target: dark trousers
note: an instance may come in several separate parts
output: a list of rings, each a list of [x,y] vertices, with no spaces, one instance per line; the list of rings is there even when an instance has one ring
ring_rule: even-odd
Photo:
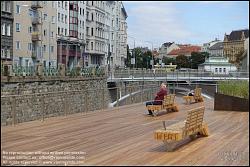
[[[146,107],[149,105],[161,105],[163,103],[160,101],[148,101],[150,102],[146,102]],[[152,115],[153,114],[151,110],[148,110],[149,114]]]

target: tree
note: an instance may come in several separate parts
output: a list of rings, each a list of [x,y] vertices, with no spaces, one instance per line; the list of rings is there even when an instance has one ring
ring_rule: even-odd
[[[191,56],[189,60],[190,68],[194,69],[198,69],[198,65],[204,63],[205,61],[205,59],[209,57],[209,53],[205,52],[193,52],[192,51]]]
[[[129,45],[127,45],[127,57],[125,61],[125,65],[128,67],[132,67],[131,62],[131,58],[132,56],[129,49]]]
[[[178,55],[176,58],[176,64],[178,69],[183,68],[187,68],[191,65],[189,65],[188,57],[184,55]]]
[[[166,64],[166,65],[172,63],[172,64],[176,64],[176,59],[172,58],[164,57],[163,58],[162,62]]]

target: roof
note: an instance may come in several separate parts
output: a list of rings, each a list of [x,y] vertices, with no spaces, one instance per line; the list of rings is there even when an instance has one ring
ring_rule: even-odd
[[[230,35],[227,35],[228,41],[239,40],[241,40],[242,36],[242,31],[244,34],[246,39],[247,38],[249,37],[249,30],[247,29],[243,29],[245,30],[236,30],[231,32]]]
[[[223,49],[223,42],[219,42],[215,44],[210,47],[209,50],[218,50]]]
[[[175,42],[167,42],[163,44],[165,47],[169,47]]]
[[[168,53],[168,55],[184,55],[191,54],[193,52],[199,52],[201,51],[201,47],[199,46],[183,45],[179,45],[180,49],[175,49]]]

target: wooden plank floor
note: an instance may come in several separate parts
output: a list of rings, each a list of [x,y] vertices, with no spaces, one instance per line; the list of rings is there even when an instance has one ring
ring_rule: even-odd
[[[35,121],[23,123],[13,126],[1,127],[2,131],[1,138],[1,157],[3,151],[7,152],[14,151],[37,151],[48,152],[59,151],[66,152],[81,151],[86,153],[84,163],[78,165],[245,165],[249,165],[249,112],[217,111],[213,111],[213,100],[205,99],[204,103],[199,103],[186,105],[181,97],[177,97],[177,101],[180,111],[166,114],[156,117],[151,117],[146,115],[146,107],[142,104],[136,104],[127,106],[123,106],[116,109],[76,114],[67,116],[49,118],[44,121]],[[162,128],[162,120],[167,120],[166,126],[185,119],[187,110],[201,105],[205,104],[205,120],[208,124],[210,136],[198,138],[192,141],[186,139],[180,142],[174,152],[166,152],[165,146],[162,142],[154,140],[153,133],[156,129]]]

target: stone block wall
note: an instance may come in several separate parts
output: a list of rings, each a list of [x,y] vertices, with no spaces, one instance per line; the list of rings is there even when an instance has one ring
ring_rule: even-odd
[[[7,125],[34,120],[42,120],[49,117],[67,115],[80,112],[92,111],[104,108],[107,108],[111,100],[110,99],[107,87],[107,82],[106,78],[101,79],[97,79],[65,81],[32,82],[14,83],[1,83],[1,125]]]

